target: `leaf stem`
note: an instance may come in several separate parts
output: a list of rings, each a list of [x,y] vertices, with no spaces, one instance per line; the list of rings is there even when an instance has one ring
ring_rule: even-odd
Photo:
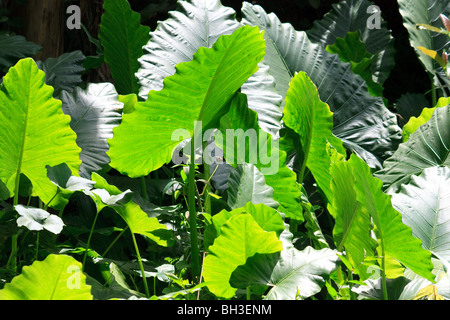
[[[36,237],[36,245],[35,256],[35,260],[38,260],[39,244],[39,237],[40,233],[38,230]]]
[[[150,298],[150,294],[148,286],[144,268],[140,254],[138,246],[136,240],[135,236],[132,230],[130,228],[130,231],[135,249],[137,258],[138,258],[138,262],[143,280],[145,290],[147,299],[148,298]]]
[[[88,252],[90,248],[90,244],[93,233],[95,226],[97,220],[99,215],[99,211],[97,211],[97,212],[92,225],[91,228],[88,238],[87,245],[86,244],[85,252],[83,257],[82,266],[82,270],[83,272],[85,268],[85,264]]]
[[[102,257],[105,257],[109,251],[119,239],[124,233],[129,228],[127,224],[117,236],[109,245],[105,250],[102,255]]]
[[[140,178],[141,188],[141,194],[143,198],[143,199],[148,200],[149,200],[147,192],[146,181],[145,176],[143,176]]]
[[[384,248],[383,243],[381,247],[382,249],[382,267],[381,269],[382,281],[383,299],[385,300],[389,300],[387,289],[387,283],[385,269],[386,265],[385,264],[385,259]]]
[[[437,103],[437,92],[436,87],[434,83],[434,79],[433,75],[429,73],[430,81],[431,81],[431,85],[432,103],[432,107],[435,107]]]
[[[11,267],[12,271],[17,274],[17,257],[18,245],[17,247],[18,239],[18,233],[17,233],[13,235],[12,234],[11,243],[11,252],[7,262],[7,267]],[[14,194],[13,203],[14,206],[18,205],[19,199],[19,195],[20,175],[20,171],[18,168],[18,172],[16,176],[15,185],[15,190]]]
[[[198,243],[197,220],[196,204],[195,200],[196,196],[195,173],[195,132],[191,140],[191,151],[189,167],[188,186],[188,193],[189,215],[190,233],[191,255],[191,271],[194,282],[199,281],[200,270],[199,253]]]

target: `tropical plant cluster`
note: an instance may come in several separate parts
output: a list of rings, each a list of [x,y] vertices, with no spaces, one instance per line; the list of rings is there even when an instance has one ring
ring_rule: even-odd
[[[450,107],[447,51],[450,46],[449,2],[427,0],[397,0],[412,47],[430,79],[431,106],[423,105],[420,115],[399,124],[396,107],[383,96],[384,86],[395,64],[394,39],[376,6],[369,0],[341,0],[309,30],[298,30],[258,5],[243,1],[240,14],[216,0],[179,0],[177,9],[150,31],[126,0],[104,0],[98,39],[88,35],[98,54],[89,57],[77,50],[38,62],[32,58],[41,48],[21,36],[7,33],[0,34],[0,66],[5,73],[0,89],[0,300],[52,299],[251,300],[378,300],[450,299]],[[114,82],[88,83],[82,80],[83,74],[106,62]],[[411,94],[398,103],[404,108],[415,98]]]

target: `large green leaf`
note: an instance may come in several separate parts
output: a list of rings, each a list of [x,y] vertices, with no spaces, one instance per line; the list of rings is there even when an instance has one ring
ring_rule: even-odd
[[[65,114],[71,115],[71,128],[77,133],[77,144],[81,149],[80,158],[82,161],[80,168],[80,175],[89,179],[91,173],[99,170],[109,163],[110,159],[106,154],[109,148],[107,140],[113,138],[113,128],[120,124],[122,116],[123,103],[119,102],[119,97],[113,85],[109,83],[89,83],[85,89],[77,88],[71,93],[63,90],[59,98],[62,100],[62,108]]]
[[[166,226],[159,223],[158,219],[154,217],[149,217],[134,201],[130,200],[120,205],[112,205],[111,208],[117,212],[124,220],[133,233],[144,235],[162,246],[168,246],[173,244],[172,236],[172,232],[168,230]],[[126,195],[116,187],[114,185],[110,185],[105,179],[96,173],[92,173],[92,178],[96,183],[95,188],[99,190],[103,190],[107,191],[106,198],[104,192],[96,192],[94,188],[91,196],[102,202],[101,207],[108,205],[108,199],[114,200],[114,204],[118,200],[116,196],[120,196],[122,200]]]
[[[114,79],[117,90],[120,94],[138,93],[139,89],[138,82],[135,74],[139,68],[138,58],[142,56],[143,52],[142,48],[147,42],[149,38],[149,26],[140,25],[140,17],[139,13],[132,11],[127,0],[105,0],[103,6],[105,11],[102,15],[100,26],[99,38],[104,49],[104,59],[111,69],[111,74]]]
[[[226,161],[232,164],[248,162],[255,165],[260,172],[264,175],[265,183],[274,189],[273,199],[279,203],[278,210],[286,214],[286,217],[303,221],[300,202],[301,194],[300,187],[297,181],[296,174],[286,166],[286,153],[278,148],[280,144],[271,135],[260,129],[256,112],[247,107],[246,96],[239,93],[232,99],[228,113],[221,118],[220,123],[220,128],[223,137],[228,142],[222,143],[225,145],[224,154]],[[234,132],[234,148],[229,145],[229,139],[227,140],[227,132]],[[244,140],[247,133],[250,137],[248,143]],[[216,141],[221,142],[217,138]]]
[[[24,266],[21,274],[13,278],[13,280],[5,285],[4,289],[0,290],[0,300],[92,300],[91,287],[86,284],[86,277],[82,272],[82,265],[71,256],[50,254],[44,261],[36,261],[30,266]]]
[[[220,118],[226,111],[227,103],[242,85],[258,68],[257,64],[261,61],[264,55],[265,47],[263,36],[258,29],[246,26],[240,28],[230,35],[220,37],[212,48],[201,47],[194,56],[193,61],[177,64],[177,73],[164,79],[164,88],[160,91],[151,91],[146,102],[136,104],[134,113],[125,114],[121,125],[114,129],[114,137],[110,142],[110,149],[108,153],[111,159],[111,166],[121,172],[133,177],[143,176],[171,161],[173,150],[179,143],[179,137],[171,138],[179,130],[194,135],[194,121],[201,121],[204,129],[217,126]]]
[[[327,104],[322,102],[319,97],[316,87],[309,78],[305,72],[299,72],[291,80],[289,89],[286,94],[283,119],[285,125],[293,130],[299,135],[300,143],[299,142],[300,150],[296,151],[303,156],[300,172],[301,179],[307,166],[313,175],[318,185],[323,191],[328,199],[332,199],[332,194],[330,188],[331,177],[329,170],[331,161],[327,153],[327,142],[334,146],[338,152],[345,155],[346,151],[341,141],[332,134],[333,124],[333,115]]]
[[[411,176],[414,175],[419,176],[425,168],[437,166],[450,166],[450,132],[449,128],[450,118],[450,105],[435,109],[434,113],[427,122],[418,127],[418,129],[410,135],[408,141],[401,144],[393,156],[386,160],[384,164],[384,168],[375,174],[382,180],[384,189],[391,189],[394,193],[399,189],[400,185],[409,183]]]
[[[0,178],[7,186],[12,197],[18,190],[21,173],[26,175],[33,185],[33,192],[47,204],[56,193],[57,188],[47,177],[46,165],[54,166],[65,162],[76,176],[80,165],[79,155],[80,150],[76,143],[76,134],[69,128],[70,117],[62,113],[60,101],[53,98],[53,88],[46,85],[44,81],[45,75],[30,57],[19,61],[15,66],[11,68],[5,77],[0,92],[0,149]],[[52,207],[62,208],[68,201],[62,197],[57,197],[50,203]]]
[[[149,91],[153,90],[160,91],[163,87],[163,79],[176,73],[175,66],[179,63],[192,60],[194,54],[201,47],[210,48],[218,39],[222,35],[232,34],[240,25],[234,18],[235,12],[232,8],[225,7],[217,0],[194,0],[192,1],[178,1],[178,6],[176,11],[171,11],[167,20],[158,22],[157,28],[150,33],[150,40],[143,48],[144,54],[139,60],[140,64],[140,68],[136,75],[139,80],[141,97],[147,99]]]
[[[430,251],[438,257],[450,262],[450,220],[448,217],[450,214],[450,169],[447,167],[433,167],[425,169],[419,177],[412,175],[410,184],[402,185],[398,193],[392,194],[392,203],[395,209],[401,213],[405,224],[411,227],[414,236],[420,239],[424,248]]]
[[[150,33],[151,39],[144,48],[144,55],[139,60],[141,67],[136,75],[139,80],[141,98],[147,99],[149,90],[160,90],[163,86],[163,79],[175,73],[175,67],[178,63],[191,61],[195,52],[201,47],[210,48],[217,40],[219,36],[232,34],[236,29],[242,26],[235,18],[235,11],[231,8],[222,6],[219,0],[198,0],[186,1],[180,0],[176,11],[169,12],[169,18],[164,21],[158,23],[157,29]],[[260,127],[276,137],[281,126],[280,122],[282,114],[280,108],[282,101],[281,96],[276,92],[274,79],[270,74],[266,65],[260,63],[259,68],[246,82],[240,90],[248,96],[249,107],[258,112]]]
[[[209,247],[209,254],[205,257],[203,265],[203,274],[209,290],[217,296],[223,298],[232,298],[237,290],[228,284],[232,273],[239,265],[245,264],[246,260],[257,253],[273,253],[283,250],[282,243],[277,237],[276,232],[267,232],[262,229],[251,215],[247,214],[237,214],[228,219],[222,227],[220,236],[216,239],[213,245]]]
[[[6,33],[0,34],[0,71],[5,71],[3,70],[17,63],[21,59],[27,57],[32,57],[42,49],[42,47],[32,42],[27,41],[23,36],[17,35],[11,35]]]
[[[268,255],[257,254],[247,260],[246,264],[237,268],[232,274],[230,284],[238,288],[244,288],[251,285],[268,285],[270,289],[264,298],[266,300],[291,300],[308,298],[319,292],[325,283],[327,277],[337,268],[339,259],[336,251],[326,248],[320,250],[316,250],[312,247],[308,247],[302,251],[292,248],[284,250],[280,253]]]
[[[207,249],[221,233],[222,226],[233,216],[241,214],[250,214],[258,224],[264,231],[270,232],[275,231],[278,238],[285,229],[283,220],[280,214],[274,209],[263,204],[253,204],[252,202],[248,202],[245,206],[240,207],[230,211],[224,210],[221,211],[212,217],[212,223],[206,227],[205,234],[205,249]]]
[[[307,31],[308,37],[314,42],[320,43],[324,46],[336,44],[338,38],[345,38],[349,32],[356,32],[360,35],[362,42],[372,57],[369,66],[371,80],[375,83],[381,86],[388,77],[395,63],[394,58],[395,51],[393,44],[394,40],[389,29],[387,27],[387,22],[382,19],[380,10],[378,13],[372,12],[380,8],[373,7],[374,3],[366,0],[344,0],[332,5],[331,11],[324,16],[322,20],[315,21],[313,28]],[[369,20],[372,14],[379,14],[380,21],[380,25],[375,27],[369,27]]]
[[[372,176],[370,169],[365,162],[353,154],[347,164],[351,166],[354,178],[354,183],[349,179],[347,183],[351,183],[354,187],[356,194],[356,199],[363,209],[367,211],[373,219],[375,227],[374,230],[379,243],[379,252],[384,251],[386,259],[393,258],[423,277],[433,281],[434,275],[430,272],[433,268],[431,261],[431,253],[423,248],[421,241],[413,236],[411,228],[403,224],[401,214],[396,211],[392,206],[390,197],[382,191],[382,181]]]
[[[357,201],[357,194],[355,190],[356,179],[352,171],[352,167],[345,161],[340,161],[332,164],[330,168],[330,173],[333,178],[331,182],[331,191],[333,196],[328,207],[329,212],[333,215],[335,222],[333,233],[333,238],[337,248],[342,253],[345,247],[346,257],[351,261],[352,265],[356,268],[363,262],[366,255],[372,256],[377,245],[376,241],[371,237],[370,233],[373,227],[371,220],[370,213]]]
[[[401,139],[401,130],[397,124],[396,116],[386,108],[381,97],[374,97],[369,94],[364,80],[352,72],[350,64],[341,62],[339,57],[328,53],[321,45],[312,43],[308,38],[305,32],[296,31],[290,24],[281,22],[273,13],[268,14],[259,6],[244,2],[242,10],[244,23],[258,26],[265,31],[265,36],[267,47],[264,62],[270,66],[270,71],[277,83],[277,91],[284,97],[288,89],[289,82],[296,72],[302,71],[306,72],[318,89],[321,100],[329,105],[334,114],[334,126],[333,133],[342,140],[347,148],[356,152],[372,167],[381,167],[381,162],[393,153]]]

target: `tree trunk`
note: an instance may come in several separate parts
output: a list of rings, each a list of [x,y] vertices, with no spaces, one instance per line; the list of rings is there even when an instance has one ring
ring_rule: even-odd
[[[60,55],[64,52],[64,29],[66,26],[64,18],[64,1],[60,0],[28,0],[25,15],[25,27],[24,34],[27,40],[38,44],[42,46],[43,50],[35,56],[35,60],[44,60],[50,57],[56,57]]]

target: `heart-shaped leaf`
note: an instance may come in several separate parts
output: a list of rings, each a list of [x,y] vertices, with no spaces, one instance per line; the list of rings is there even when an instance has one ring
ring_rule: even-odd
[[[228,284],[232,273],[239,265],[244,264],[248,258],[257,253],[273,253],[283,250],[282,243],[276,236],[275,232],[266,232],[261,228],[251,215],[247,214],[237,214],[228,219],[221,229],[221,234],[209,248],[209,253],[205,258],[203,265],[203,274],[209,290],[217,296],[224,298],[232,298],[237,290]]]
[[[226,111],[227,104],[241,86],[258,68],[258,63],[263,59],[265,46],[262,35],[258,29],[245,26],[237,30],[231,35],[221,36],[211,48],[200,48],[192,61],[178,64],[176,74],[164,79],[164,88],[160,91],[151,91],[146,102],[136,104],[134,113],[124,114],[122,124],[114,130],[114,138],[109,141],[110,147],[108,154],[111,159],[110,165],[119,171],[132,177],[144,176],[171,161],[174,150],[180,142],[178,135],[174,140],[173,135],[182,130],[184,134],[188,133],[190,139],[194,134],[194,123],[201,120],[204,130],[218,125],[219,119]]]
[[[308,247],[302,251],[292,248],[284,250],[280,253],[268,255],[257,254],[247,260],[246,264],[237,268],[233,273],[230,280],[230,284],[238,288],[244,288],[251,285],[268,285],[270,289],[264,298],[266,300],[291,300],[308,298],[319,292],[325,283],[327,277],[337,268],[339,259],[336,251],[326,248],[320,250],[316,250],[312,247]]]
[[[92,300],[91,287],[86,284],[86,277],[82,272],[82,265],[72,257],[65,255],[58,255],[52,254],[42,261],[36,261],[30,266],[24,266],[21,274],[17,276],[0,291],[0,300]]]
[[[57,188],[47,177],[46,165],[54,166],[65,162],[76,176],[80,165],[79,155],[80,150],[76,143],[76,134],[69,128],[70,117],[62,113],[61,101],[53,99],[53,88],[46,85],[44,81],[45,75],[30,57],[19,61],[15,66],[11,67],[3,82],[0,92],[0,140],[0,178],[6,184],[12,196],[18,192],[20,175],[25,174],[32,183],[34,193],[41,198],[45,204],[56,194]],[[59,196],[51,202],[50,206],[57,208],[63,208],[68,200]]]

